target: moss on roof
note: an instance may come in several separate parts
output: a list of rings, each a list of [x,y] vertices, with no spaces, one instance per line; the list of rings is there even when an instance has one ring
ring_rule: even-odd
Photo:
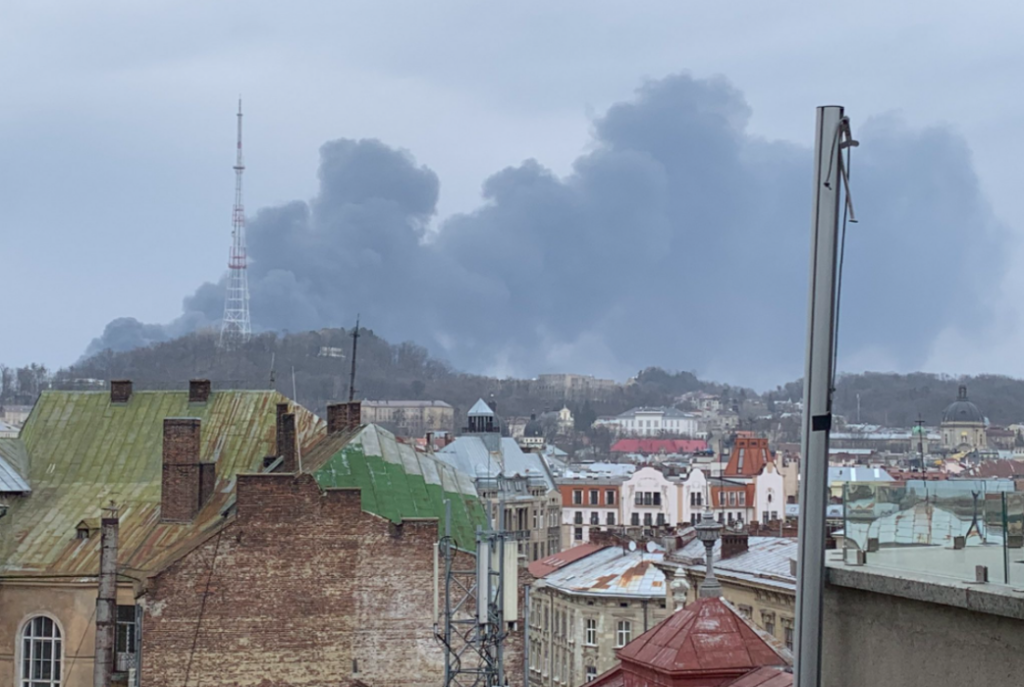
[[[95,575],[98,569],[99,538],[75,539],[75,526],[84,519],[99,517],[101,507],[113,499],[120,508],[120,563],[127,568],[143,571],[157,567],[163,553],[178,543],[222,522],[221,513],[234,498],[234,480],[236,473],[262,469],[262,458],[273,451],[275,444],[276,404],[289,400],[275,391],[213,391],[207,404],[189,404],[187,391],[135,391],[126,404],[111,404],[108,392],[46,391],[41,396],[20,435],[28,455],[28,478],[33,493],[12,502],[10,511],[0,527],[0,574],[66,575],[70,574]],[[214,494],[193,522],[185,524],[159,522],[162,467],[163,418],[191,416],[202,420],[200,460],[217,464]],[[301,445],[323,431],[323,421],[294,403]]]
[[[405,518],[439,518],[439,534],[444,532],[445,498],[451,501],[451,532],[459,547],[468,550],[475,550],[475,532],[478,525],[484,528],[488,527],[488,518],[470,478],[449,465],[400,441],[391,433],[375,425],[368,425],[353,435],[330,437],[316,446],[308,457],[309,470],[322,488],[341,487],[355,487],[361,489],[362,509],[397,522]]]

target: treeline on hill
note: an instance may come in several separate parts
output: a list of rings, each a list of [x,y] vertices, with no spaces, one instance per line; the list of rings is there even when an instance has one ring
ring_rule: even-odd
[[[274,388],[316,412],[323,413],[328,403],[347,399],[352,341],[350,329],[324,329],[317,331],[289,334],[261,333],[236,350],[222,351],[215,332],[198,332],[167,342],[124,352],[105,351],[51,374],[39,365],[23,373],[12,370],[25,384],[12,383],[0,390],[0,401],[32,403],[41,388],[90,388],[91,380],[132,379],[138,389],[185,389],[190,378],[209,378],[216,388]],[[576,415],[578,428],[587,428],[600,415],[615,414],[638,405],[672,405],[679,394],[702,389],[717,393],[729,387],[703,382],[690,372],[671,373],[655,368],[643,370],[631,382],[598,399],[564,399],[542,395],[529,380],[496,378],[458,372],[447,363],[430,356],[425,348],[412,343],[391,344],[363,327],[357,344],[356,399],[392,399],[443,400],[454,406],[459,419],[479,397],[496,403],[500,414],[524,416],[559,409],[565,402]]]
[[[858,395],[860,423],[904,427],[911,426],[919,417],[932,427],[941,421],[943,410],[957,398],[959,386],[966,385],[969,398],[992,423],[1004,426],[1024,420],[1024,380],[998,375],[957,376],[922,373],[901,374],[869,372],[860,374],[843,374],[837,379],[834,411],[852,423],[858,422]],[[796,400],[802,399],[803,387],[801,380],[780,387],[773,393],[777,399]]]
[[[216,388],[274,388],[321,414],[329,402],[347,399],[352,339],[350,329],[326,329],[290,334],[262,333],[237,350],[228,352],[218,348],[216,333],[199,332],[171,341],[125,352],[105,351],[54,373],[38,363],[20,368],[0,366],[0,404],[31,404],[44,388],[89,388],[92,380],[130,378],[141,389],[185,388],[190,378],[211,378]],[[575,413],[578,429],[586,429],[600,415],[613,415],[638,406],[675,405],[677,397],[696,390],[720,395],[729,407],[739,409],[742,428],[760,431],[776,424],[756,418],[773,411],[777,401],[799,401],[802,397],[802,381],[792,382],[760,395],[751,390],[700,380],[694,373],[648,368],[600,399],[566,399],[543,395],[530,380],[496,378],[459,372],[414,343],[391,344],[367,329],[360,329],[355,397],[359,399],[443,400],[453,405],[459,419],[479,397],[497,403],[499,414],[521,416],[557,409],[564,403]],[[956,398],[958,385],[967,385],[970,398],[994,424],[1006,425],[1024,420],[1024,380],[994,375],[966,377],[920,373],[906,374],[870,373],[841,375],[837,381],[835,412],[850,422],[858,421],[858,394],[860,398],[859,418],[862,423],[906,427],[921,417],[931,426],[939,423],[944,408]]]

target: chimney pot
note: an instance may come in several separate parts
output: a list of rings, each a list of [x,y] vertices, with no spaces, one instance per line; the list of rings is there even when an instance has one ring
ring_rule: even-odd
[[[206,403],[211,393],[211,382],[207,379],[195,379],[189,381],[189,403]]]
[[[111,380],[110,385],[110,403],[127,403],[131,397],[133,389],[131,380],[123,379],[121,380]]]

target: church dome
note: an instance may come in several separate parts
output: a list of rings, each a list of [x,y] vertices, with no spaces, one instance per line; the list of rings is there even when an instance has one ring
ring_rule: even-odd
[[[984,418],[976,405],[968,400],[966,386],[960,386],[957,400],[949,405],[943,413],[942,423],[984,423]]]
[[[531,415],[530,419],[525,426],[523,432],[523,436],[529,438],[539,438],[544,436],[544,430],[541,422],[537,419],[535,415]]]

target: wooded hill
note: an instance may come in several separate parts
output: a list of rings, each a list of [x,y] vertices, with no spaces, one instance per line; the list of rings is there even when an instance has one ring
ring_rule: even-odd
[[[186,388],[188,378],[209,378],[216,388],[274,388],[321,414],[329,402],[347,399],[352,341],[350,329],[325,329],[317,331],[282,335],[267,333],[257,335],[236,351],[222,351],[217,345],[217,335],[211,332],[194,333],[175,340],[125,352],[104,351],[54,374],[52,384],[60,389],[88,386],[87,380],[132,379],[138,389]],[[562,399],[539,394],[530,380],[494,378],[458,372],[448,364],[430,356],[425,348],[412,343],[391,344],[363,327],[357,344],[356,399],[390,399],[443,400],[453,405],[459,419],[479,397],[497,403],[500,414],[524,416],[561,408],[564,402],[574,411],[579,427],[588,426],[598,415],[618,413],[639,405],[672,405],[677,395],[702,388],[719,394],[730,387],[701,381],[691,373],[668,373],[657,368],[641,371],[632,382],[599,399]]]
[[[329,402],[347,399],[352,339],[349,329],[325,329],[295,334],[260,333],[237,351],[225,352],[218,347],[215,332],[197,332],[172,341],[125,352],[105,351],[54,373],[39,364],[16,369],[0,366],[0,404],[31,404],[42,388],[88,388],[87,380],[132,379],[139,388],[185,388],[190,378],[210,378],[216,388],[275,388],[320,414]],[[563,399],[542,395],[529,380],[496,378],[459,372],[414,343],[391,344],[367,329],[360,329],[355,396],[359,399],[402,399],[443,400],[455,406],[458,419],[479,397],[497,403],[500,414],[524,416],[560,408],[564,402],[576,415],[578,428],[587,428],[596,416],[616,414],[637,406],[674,405],[680,394],[700,390],[721,395],[729,407],[738,407],[743,428],[758,429],[754,416],[773,410],[776,401],[800,401],[803,382],[794,381],[765,394],[699,379],[694,373],[648,368],[601,399]],[[1024,421],[1024,380],[995,375],[960,377],[924,373],[896,374],[872,372],[839,376],[834,411],[850,422],[858,422],[857,396],[861,396],[859,418],[862,423],[907,427],[921,416],[929,426],[939,424],[943,409],[956,398],[958,385],[967,385],[970,398],[993,424],[1004,425]]]

